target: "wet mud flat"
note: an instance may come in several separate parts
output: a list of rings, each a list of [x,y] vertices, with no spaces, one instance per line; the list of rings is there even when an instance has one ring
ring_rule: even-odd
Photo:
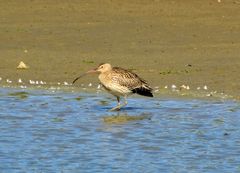
[[[239,99],[240,41],[240,5],[239,0],[208,0],[194,1],[190,0],[176,1],[155,0],[151,1],[118,1],[114,0],[92,1],[57,1],[51,0],[39,1],[25,0],[19,1],[13,0],[8,2],[0,1],[1,38],[0,47],[0,78],[4,81],[9,80],[15,82],[21,79],[25,81],[40,81],[48,83],[69,83],[78,75],[94,67],[103,62],[108,62],[115,66],[120,66],[134,71],[148,81],[152,86],[161,88],[175,86],[179,87],[183,85],[188,86],[192,92],[207,86],[210,91],[227,94]],[[97,83],[96,78],[82,78],[82,84]],[[16,70],[16,68],[21,60],[30,68],[24,70]]]
[[[120,172],[157,172],[161,171],[166,172],[236,172],[240,170],[239,164],[240,140],[240,103],[227,100],[204,100],[167,98],[159,97],[147,100],[143,97],[129,97],[129,104],[119,112],[108,112],[116,103],[115,99],[102,93],[74,92],[70,91],[66,92],[52,89],[45,90],[0,88],[0,152],[1,172],[76,172]]]

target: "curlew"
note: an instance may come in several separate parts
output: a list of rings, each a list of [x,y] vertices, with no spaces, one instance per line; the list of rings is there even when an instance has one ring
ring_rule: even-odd
[[[103,63],[105,64],[100,64],[98,67],[87,72],[76,78],[73,82],[73,84],[80,78],[86,75],[87,74],[94,73],[98,73],[99,75],[98,77],[103,88],[110,93],[116,97],[118,102],[117,106],[111,109],[110,111],[120,110],[123,106],[127,105],[127,97],[130,95],[135,93],[141,95],[149,97],[153,97],[152,90],[152,88],[148,85],[146,81],[141,78],[136,74],[128,70],[118,67],[113,67],[108,63]],[[120,101],[120,97],[124,97],[124,101],[121,105]]]

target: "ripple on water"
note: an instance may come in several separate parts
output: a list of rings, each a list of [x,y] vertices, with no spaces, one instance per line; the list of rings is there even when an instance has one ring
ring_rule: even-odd
[[[141,97],[128,99],[129,103],[121,112],[108,112],[109,109],[115,106],[116,102],[114,98],[100,94],[72,93],[58,91],[54,92],[35,90],[0,89],[0,171],[5,172],[219,172],[240,172],[239,162],[240,142],[240,104],[228,101],[215,101],[168,99],[156,98],[150,99]]]

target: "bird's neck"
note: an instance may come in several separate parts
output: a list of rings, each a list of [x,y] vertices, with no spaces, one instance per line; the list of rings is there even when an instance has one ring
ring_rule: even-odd
[[[110,72],[108,71],[104,72],[102,72],[98,77],[101,83],[104,83],[109,80],[109,76]]]

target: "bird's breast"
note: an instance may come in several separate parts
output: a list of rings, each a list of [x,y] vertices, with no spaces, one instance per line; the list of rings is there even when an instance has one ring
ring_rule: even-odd
[[[101,73],[98,78],[99,78],[100,82],[105,86],[109,84],[111,81],[111,76],[108,75],[110,74],[102,73]]]
[[[119,96],[128,95],[133,92],[126,87],[121,85],[117,82],[117,77],[113,75],[109,74],[100,74],[99,77],[99,79],[101,83],[107,91],[114,95]]]

